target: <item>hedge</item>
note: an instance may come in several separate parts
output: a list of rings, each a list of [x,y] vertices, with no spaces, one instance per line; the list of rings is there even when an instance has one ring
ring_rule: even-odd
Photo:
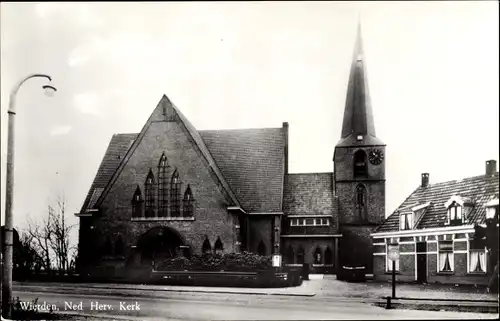
[[[247,272],[259,270],[267,270],[272,269],[272,261],[270,256],[263,256],[248,252],[242,252],[240,253],[235,253],[219,254],[207,253],[200,255],[193,255],[189,258],[184,257],[180,257],[165,259],[155,263],[155,270],[162,271],[181,271],[185,270],[196,271],[224,271]]]

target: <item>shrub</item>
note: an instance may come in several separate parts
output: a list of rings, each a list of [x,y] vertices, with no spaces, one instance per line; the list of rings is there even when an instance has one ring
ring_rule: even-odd
[[[207,253],[200,255],[194,255],[189,258],[179,257],[167,259],[157,262],[155,267],[157,270],[170,271],[188,270],[195,271],[236,271],[241,272],[246,271],[267,270],[272,268],[272,262],[270,257],[247,252],[243,252],[239,253],[217,254]]]

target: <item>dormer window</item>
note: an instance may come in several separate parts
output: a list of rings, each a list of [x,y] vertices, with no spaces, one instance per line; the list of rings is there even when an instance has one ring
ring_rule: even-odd
[[[400,230],[409,230],[413,229],[414,217],[414,216],[413,212],[408,212],[404,213],[400,213]]]
[[[461,206],[455,202],[453,202],[451,206],[448,209],[448,213],[450,225],[460,225],[462,222],[462,206]]]
[[[486,219],[497,219],[499,214],[499,199],[497,198],[498,199],[493,199],[489,201],[489,202],[485,204],[486,212]]]
[[[467,213],[470,211],[472,203],[468,198],[463,198],[459,196],[454,195],[444,204],[447,209],[447,216],[446,225],[461,225],[467,222]]]

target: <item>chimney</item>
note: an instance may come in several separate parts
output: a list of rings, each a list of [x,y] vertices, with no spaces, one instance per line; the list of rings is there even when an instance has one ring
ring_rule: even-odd
[[[288,122],[283,122],[282,125],[284,136],[285,143],[284,150],[284,171],[285,175],[288,174],[288,146],[289,126]]]
[[[429,185],[429,173],[422,173],[421,178],[421,187],[425,188],[426,187]]]
[[[496,160],[489,160],[487,161],[486,162],[486,175],[489,176],[493,176],[497,171]]]

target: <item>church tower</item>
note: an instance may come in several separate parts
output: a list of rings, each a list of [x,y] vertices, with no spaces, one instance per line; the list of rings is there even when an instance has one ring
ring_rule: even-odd
[[[376,135],[363,51],[360,26],[358,25],[357,34],[349,78],[341,136],[340,140],[335,147],[334,158],[334,171],[335,191],[339,204],[339,225],[342,236],[340,243],[339,254],[340,266],[347,265],[366,266],[366,273],[372,273],[373,260],[372,255],[372,244],[370,232],[385,219],[385,144]]]

